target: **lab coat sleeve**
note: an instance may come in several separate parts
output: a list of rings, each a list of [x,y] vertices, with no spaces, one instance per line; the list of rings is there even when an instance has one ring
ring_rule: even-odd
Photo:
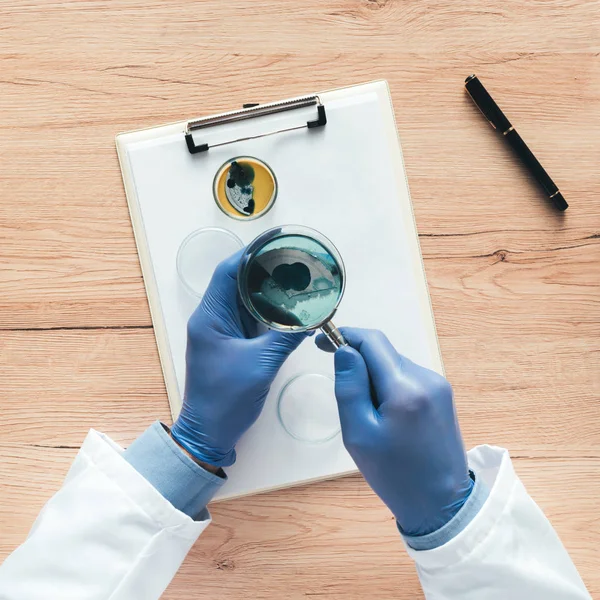
[[[497,447],[479,446],[468,453],[470,467],[489,489],[489,495],[477,514],[460,533],[446,543],[434,549],[419,551],[407,546],[407,550],[416,563],[418,574],[427,600],[591,600],[590,596],[569,556],[548,520],[526,491],[515,472],[507,451]]]
[[[7,558],[0,569],[0,599],[5,600],[43,600],[58,598],[65,600],[154,600],[159,598],[173,577],[191,547],[211,520],[206,508],[196,521],[172,506],[122,455],[123,449],[98,432],[90,431],[69,472],[63,486],[41,511],[25,543]]]

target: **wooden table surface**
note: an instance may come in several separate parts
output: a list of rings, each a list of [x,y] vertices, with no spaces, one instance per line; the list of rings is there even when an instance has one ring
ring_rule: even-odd
[[[0,424],[0,560],[23,541],[40,507],[59,486],[88,428],[94,426],[126,445],[154,419],[169,420],[168,405],[114,145],[115,133],[235,108],[248,101],[265,101],[382,78],[390,83],[447,375],[453,384],[467,446],[485,442],[509,447],[519,475],[558,531],[592,594],[600,594],[600,517],[600,201],[600,3],[596,0],[499,1],[415,0],[72,0],[0,0]],[[199,541],[165,595],[166,599],[225,598],[421,598],[418,580],[389,515],[359,476],[215,505],[214,523]],[[571,206],[565,215],[553,210],[466,96],[462,81],[476,71],[560,187]]]

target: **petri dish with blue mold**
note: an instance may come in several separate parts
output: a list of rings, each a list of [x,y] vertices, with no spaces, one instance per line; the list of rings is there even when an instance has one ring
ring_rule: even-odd
[[[304,331],[320,327],[331,319],[342,297],[345,284],[345,273],[342,259],[334,245],[320,233],[310,228],[298,226],[285,226],[268,230],[249,245],[241,260],[238,281],[240,296],[248,311],[258,320],[274,330]]]

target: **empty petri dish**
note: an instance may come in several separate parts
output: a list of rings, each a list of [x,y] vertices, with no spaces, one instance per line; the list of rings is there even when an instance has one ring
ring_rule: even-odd
[[[192,232],[184,239],[177,253],[176,266],[179,278],[185,289],[194,296],[201,298],[209,284],[216,266],[223,260],[227,258],[244,246],[240,238],[229,230],[213,227],[207,227]]]
[[[215,200],[220,209],[229,217],[242,220],[249,220],[257,218],[264,214],[272,207],[277,195],[277,180],[271,168],[264,162],[256,158],[248,156],[241,156],[230,159],[222,165],[215,177],[213,185],[213,192]]]
[[[334,390],[334,380],[330,377],[319,374],[302,374],[291,379],[283,388],[280,393],[277,406],[279,420],[285,431],[294,438],[305,443],[322,443],[331,440],[340,433],[340,424],[337,405]]]

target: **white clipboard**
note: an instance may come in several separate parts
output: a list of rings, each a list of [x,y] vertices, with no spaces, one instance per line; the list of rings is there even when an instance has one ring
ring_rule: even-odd
[[[117,135],[117,149],[169,400],[174,419],[180,410],[184,386],[186,321],[196,305],[179,282],[176,270],[176,255],[182,241],[191,231],[204,227],[220,227],[235,233],[246,245],[266,229],[285,224],[299,224],[317,229],[333,241],[344,259],[347,274],[346,291],[335,320],[336,324],[383,329],[399,351],[422,365],[444,373],[388,85],[383,80],[219,115]],[[275,380],[260,419],[238,444],[236,464],[228,469],[229,479],[215,499],[235,497],[343,475],[357,470],[343,446],[341,435],[324,444],[309,444],[290,438],[277,419],[276,398],[287,381],[304,372],[333,376],[333,358],[318,350],[310,338],[290,357]],[[248,221],[233,220],[217,207],[212,190],[214,175],[225,162],[236,156],[254,156],[270,166],[278,179],[277,202],[263,217]]]

